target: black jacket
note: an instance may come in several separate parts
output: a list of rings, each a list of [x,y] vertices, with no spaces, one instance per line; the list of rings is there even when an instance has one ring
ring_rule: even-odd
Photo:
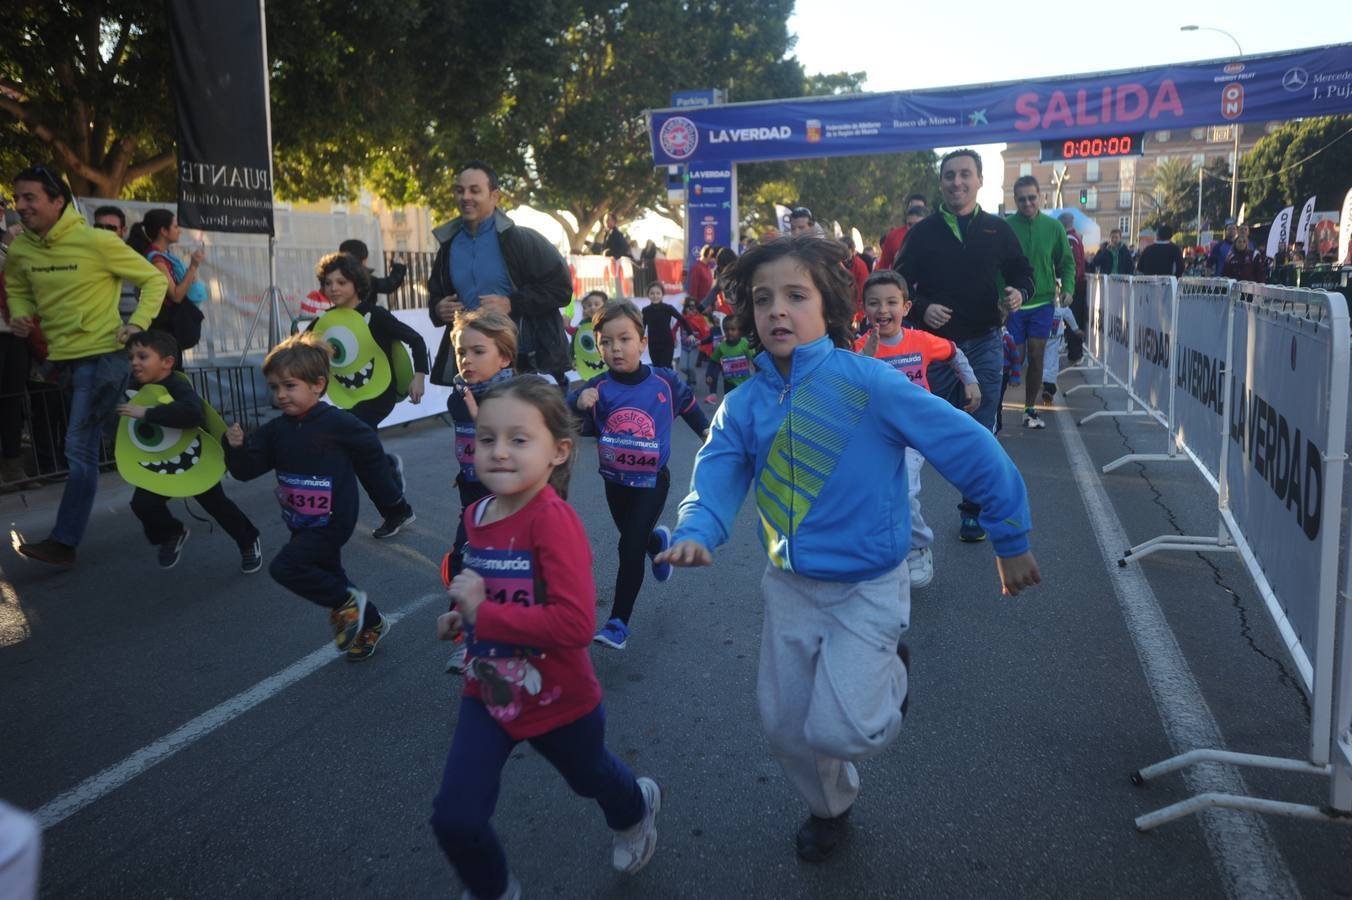
[[[1095,271],[1101,274],[1113,274],[1113,251],[1110,244],[1100,249],[1095,255],[1087,267],[1088,271]],[[1135,268],[1131,253],[1125,244],[1118,244],[1118,270],[1116,274],[1125,275],[1134,274]]]
[[[1136,265],[1136,270],[1139,274],[1148,275],[1182,277],[1184,269],[1182,249],[1171,242],[1156,241],[1146,247],[1140,252]],[[1108,265],[1111,266],[1111,258]]]
[[[1003,219],[985,212],[976,212],[966,228],[963,239],[959,240],[942,211],[937,211],[910,228],[894,266],[907,280],[914,303],[909,318],[922,328],[924,310],[935,303],[952,308],[951,320],[934,333],[951,340],[964,340],[984,335],[1001,326],[1001,297],[1000,282],[1020,290],[1026,299],[1034,293],[1033,270],[1010,226]]]
[[[390,267],[387,276],[379,277],[367,266],[367,270],[370,277],[370,288],[360,297],[361,303],[374,303],[377,294],[383,294],[387,295],[395,293],[402,285],[407,273],[407,266],[402,263],[393,263]]]
[[[493,219],[507,271],[513,287],[510,297],[512,319],[518,327],[518,353],[515,368],[518,373],[539,372],[554,374],[567,371],[572,366],[571,349],[564,332],[561,309],[572,299],[572,278],[567,262],[543,236],[528,228],[517,226],[502,210],[495,210]],[[430,319],[435,326],[450,325],[437,315],[436,306],[440,300],[456,292],[450,273],[449,256],[452,240],[464,225],[461,217],[436,228],[433,233],[440,243],[427,284]],[[456,370],[448,329],[443,333],[429,377],[433,384],[451,386]]]

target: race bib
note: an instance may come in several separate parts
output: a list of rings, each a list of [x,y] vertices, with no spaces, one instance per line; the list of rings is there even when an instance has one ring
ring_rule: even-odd
[[[465,549],[463,560],[464,567],[474,571],[485,581],[487,602],[528,606],[536,604],[533,557],[530,551],[482,549],[469,545]],[[466,624],[466,644],[468,656],[484,658],[507,658],[541,654],[539,650],[509,643],[476,640],[472,626]]]
[[[466,423],[456,422],[455,427],[455,455],[465,481],[470,482],[477,481],[474,461],[476,428],[474,423]]]
[[[743,355],[721,358],[721,368],[724,379],[745,379],[751,376],[751,362],[749,358]]]
[[[884,361],[907,376],[911,381],[927,388],[926,374],[923,355],[919,353],[906,353],[888,357]]]
[[[656,485],[658,472],[660,468],[660,449],[658,440],[622,434],[603,433],[598,441],[601,474],[609,480],[633,487],[652,487]]]
[[[287,526],[292,530],[323,527],[329,523],[332,511],[332,478],[328,476],[307,476],[278,472],[276,494],[282,509],[282,517]]]

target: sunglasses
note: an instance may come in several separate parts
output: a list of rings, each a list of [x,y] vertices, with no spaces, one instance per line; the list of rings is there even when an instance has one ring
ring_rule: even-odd
[[[1038,198],[1036,195],[1027,195],[1023,196],[1015,197],[1017,203],[1021,204],[1037,202]]]
[[[906,215],[910,216],[914,215],[919,216],[926,216],[927,212],[925,207],[917,206],[913,206],[906,211]]]
[[[94,224],[93,227],[97,229],[115,232],[119,230],[118,226],[110,224],[104,223],[102,224]]]

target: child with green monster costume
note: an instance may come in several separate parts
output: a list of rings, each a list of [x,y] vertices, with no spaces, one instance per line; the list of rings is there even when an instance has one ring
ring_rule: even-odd
[[[241,553],[241,571],[249,574],[261,569],[261,548],[258,529],[224,492],[220,483],[226,467],[219,446],[221,434],[209,434],[208,410],[187,378],[174,370],[180,353],[177,341],[168,333],[154,330],[135,333],[127,341],[133,385],[140,387],[128,403],[121,404],[116,411],[128,421],[120,425],[117,446],[118,466],[135,488],[130,507],[141,522],[147,539],[158,548],[159,567],[170,570],[179,560],[190,531],[168,510],[169,497],[192,496],[235,541]],[[224,424],[212,410],[209,415],[224,429]],[[179,452],[174,452],[185,439],[190,442]]]
[[[574,368],[581,381],[586,381],[606,370],[606,366],[597,345],[593,324],[594,317],[610,301],[605,291],[593,290],[584,295],[580,302],[582,316],[578,325],[573,329],[571,343],[573,354]]]

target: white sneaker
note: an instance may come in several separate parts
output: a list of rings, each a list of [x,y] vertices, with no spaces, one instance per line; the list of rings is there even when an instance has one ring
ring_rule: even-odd
[[[628,829],[615,833],[613,849],[612,863],[615,870],[627,874],[635,874],[650,860],[655,850],[657,838],[655,818],[661,807],[662,793],[660,786],[650,778],[640,776],[637,781],[645,800],[645,812],[641,821]]]
[[[910,586],[912,590],[922,589],[932,582],[934,574],[933,556],[931,547],[911,550],[906,559],[910,578]]]
[[[465,668],[467,651],[466,646],[462,640],[454,649],[446,666],[445,671],[449,673],[463,673]]]
[[[1026,411],[1023,416],[1023,424],[1025,428],[1034,429],[1044,429],[1046,425],[1045,421],[1040,417],[1036,411]]]

